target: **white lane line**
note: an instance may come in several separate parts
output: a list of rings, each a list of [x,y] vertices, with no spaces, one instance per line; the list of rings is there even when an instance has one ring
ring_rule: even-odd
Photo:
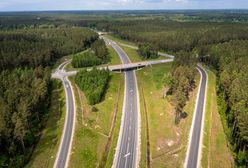
[[[126,165],[128,157],[125,157],[126,155],[124,155],[125,160],[124,168],[125,167],[126,168]],[[127,152],[125,153],[129,154],[127,153],[131,154],[130,153],[129,151],[128,153],[129,147],[129,143],[128,141],[127,148]]]
[[[129,153],[128,153],[123,157],[128,157],[130,155],[130,151]]]

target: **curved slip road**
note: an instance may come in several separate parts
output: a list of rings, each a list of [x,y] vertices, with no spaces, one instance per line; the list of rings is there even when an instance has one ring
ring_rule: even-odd
[[[74,131],[75,117],[75,101],[71,84],[66,75],[64,72],[64,67],[70,62],[68,61],[61,64],[58,69],[53,75],[54,77],[59,79],[63,82],[64,88],[66,95],[66,105],[67,109],[65,122],[63,132],[61,139],[59,150],[57,154],[56,159],[54,164],[54,168],[64,168],[68,167],[68,163],[70,155],[71,148]]]
[[[139,95],[135,71],[125,71],[125,94],[122,113],[122,118],[120,131],[118,141],[117,147],[113,164],[113,168],[134,168],[138,167],[139,161],[139,153],[140,147],[139,149],[140,139],[140,116]],[[126,64],[131,62],[126,53],[114,42],[110,40],[105,39],[116,51],[121,59],[123,64]]]
[[[201,75],[200,87],[199,88],[198,93],[193,120],[193,121],[190,132],[189,139],[188,147],[184,167],[189,168],[200,168],[201,166],[201,155],[202,143],[203,133],[204,123],[205,107],[206,97],[208,78],[207,73],[201,65],[198,65],[197,68]]]

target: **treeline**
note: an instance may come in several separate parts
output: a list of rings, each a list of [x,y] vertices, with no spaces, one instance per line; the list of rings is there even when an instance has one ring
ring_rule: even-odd
[[[232,147],[236,154],[236,161],[238,167],[248,167],[248,40],[243,41],[232,41],[227,43],[219,44],[211,46],[206,46],[202,52],[204,56],[200,58],[204,62],[215,68],[217,70],[218,82],[217,91],[218,89],[218,103],[219,107],[218,109],[222,117],[225,132],[228,138],[232,145]]]
[[[248,23],[232,23],[196,22],[183,22],[165,21],[157,19],[148,19],[146,20],[132,20],[109,22],[102,23],[97,25],[99,30],[104,30],[109,31],[118,36],[124,39],[138,43],[147,43],[161,50],[168,52],[177,52],[181,50],[187,51],[191,51],[195,48],[211,44],[215,44],[227,42],[233,40],[243,40],[248,39]]]
[[[0,31],[0,70],[8,69],[12,69],[16,67],[32,67],[43,66],[43,67],[51,65],[59,58],[66,55],[78,52],[88,47],[98,38],[97,34],[90,30],[85,28],[68,28],[66,29],[35,29],[27,30],[5,31]]]
[[[39,135],[39,132],[42,126],[41,122],[43,117],[46,112],[49,105],[50,71],[46,68],[37,67],[33,69],[24,69],[6,70],[0,72],[0,149],[0,167],[23,167],[30,155]]]
[[[99,70],[95,68],[94,67],[92,71],[83,70],[78,73],[77,74],[75,78],[75,82],[84,93],[88,100],[89,104],[93,105],[99,103],[102,99],[103,95],[104,95],[108,85],[109,77],[109,71],[107,70]]]
[[[69,27],[75,26],[86,27],[86,26],[95,28],[99,24],[111,23],[113,21],[134,20],[138,20],[139,16],[143,20],[148,20],[152,18],[155,20],[159,20],[163,22],[175,21],[186,22],[229,22],[233,23],[240,22],[247,22],[248,18],[247,10],[203,10],[191,10],[184,11],[180,10],[176,11],[148,11],[144,10],[142,11],[55,11],[33,12],[4,12],[0,13],[0,29],[20,29],[39,28],[44,27],[48,28]]]
[[[72,60],[72,64],[74,68],[80,68],[85,67],[94,66],[102,64],[107,63],[110,59],[107,47],[106,47],[105,43],[102,39],[98,39],[91,45],[91,49],[82,53],[74,55]]]
[[[148,44],[140,44],[138,49],[138,53],[142,58],[146,59],[157,58],[158,56],[158,50],[154,47]]]

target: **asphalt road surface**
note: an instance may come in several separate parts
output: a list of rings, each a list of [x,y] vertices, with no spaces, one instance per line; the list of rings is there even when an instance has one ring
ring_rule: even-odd
[[[65,74],[64,76],[64,68],[67,63],[68,65],[68,62],[66,62],[61,64],[56,72],[55,72],[57,76],[60,80],[62,80],[65,89],[66,95],[66,102],[67,110],[64,128],[63,133],[61,140],[61,142],[54,166],[54,168],[64,168],[68,167],[68,164],[71,147],[72,139],[74,130],[75,114],[74,100],[73,95],[73,91],[70,83]]]
[[[207,74],[205,70],[200,66],[197,66],[197,68],[200,72],[202,77],[201,79],[201,83],[200,88],[198,95],[198,99],[196,108],[195,113],[193,119],[193,124],[191,130],[191,137],[189,142],[189,146],[186,159],[185,167],[190,168],[196,168],[200,167],[201,151],[202,139],[204,120],[204,111],[206,98],[207,80]]]
[[[125,74],[125,95],[122,114],[122,120],[120,132],[118,140],[117,148],[113,165],[113,167],[120,168],[134,168],[138,167],[139,147],[139,97],[138,93],[137,82],[135,74],[135,71],[126,71]],[[108,41],[111,46],[116,50],[119,55],[121,59],[123,64],[127,64],[131,62],[130,61],[127,55],[116,43],[112,41]]]

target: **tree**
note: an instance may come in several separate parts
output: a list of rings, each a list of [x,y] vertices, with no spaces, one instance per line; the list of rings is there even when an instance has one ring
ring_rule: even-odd
[[[139,55],[145,59],[156,58],[158,57],[158,50],[157,50],[153,47],[151,45],[145,44],[140,44],[138,50]]]
[[[108,50],[104,41],[105,40],[99,39],[97,40],[92,44],[91,48],[94,52],[97,57],[102,60],[103,63],[105,63],[109,61],[109,55]]]

